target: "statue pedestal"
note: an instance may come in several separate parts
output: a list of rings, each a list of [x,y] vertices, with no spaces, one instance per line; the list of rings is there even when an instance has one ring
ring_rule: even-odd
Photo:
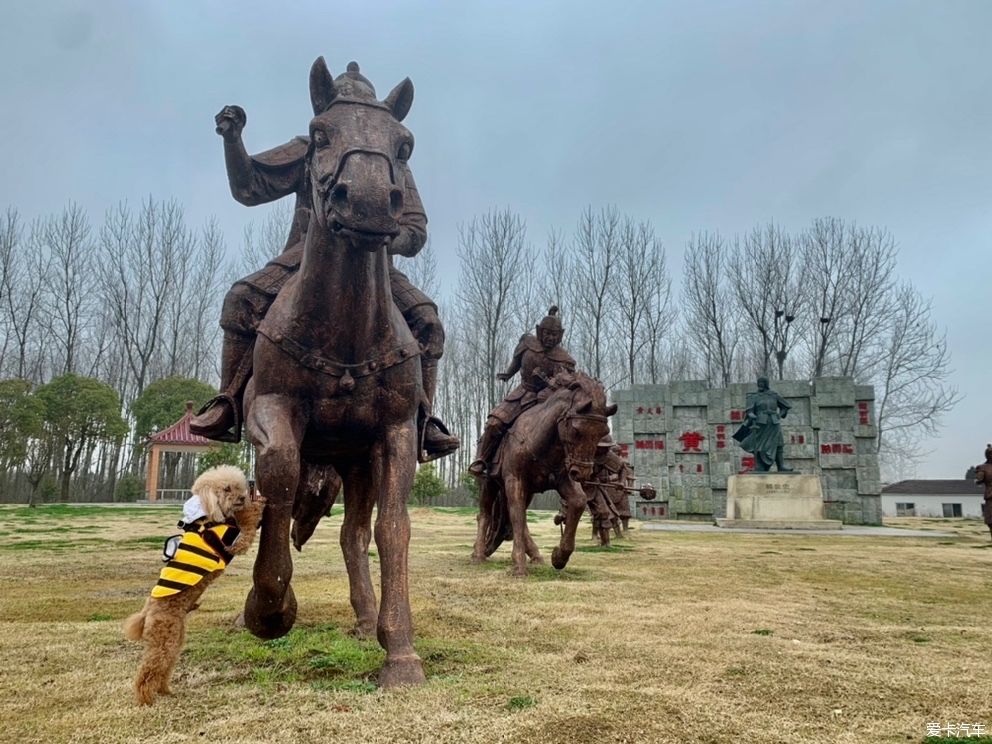
[[[726,518],[716,519],[717,526],[729,528],[801,529],[841,529],[842,521],[823,519],[824,510],[820,477],[815,475],[768,472],[730,476],[728,480]]]

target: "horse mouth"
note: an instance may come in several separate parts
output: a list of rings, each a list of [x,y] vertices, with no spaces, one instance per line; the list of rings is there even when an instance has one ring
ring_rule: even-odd
[[[391,241],[400,232],[398,224],[386,229],[379,229],[380,225],[368,226],[352,225],[342,221],[337,215],[330,215],[328,221],[330,231],[336,236],[352,238],[364,242],[375,242],[379,243]]]

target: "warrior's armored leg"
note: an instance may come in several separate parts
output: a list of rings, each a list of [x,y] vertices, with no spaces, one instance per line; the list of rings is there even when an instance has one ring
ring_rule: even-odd
[[[434,305],[430,303],[421,303],[405,309],[404,316],[412,332],[422,347],[421,361],[423,386],[426,403],[422,424],[420,462],[427,462],[453,453],[459,446],[459,439],[451,434],[445,424],[437,417],[432,415],[437,383],[438,361],[443,354],[444,332]],[[399,288],[394,285],[394,297],[399,304],[397,296]]]
[[[793,468],[786,467],[784,464],[784,453],[783,455],[784,445],[778,445],[776,452],[776,459],[775,457],[776,467],[778,472],[794,472]]]
[[[274,298],[250,285],[240,282],[234,285],[225,298],[220,324],[224,330],[220,393],[205,404],[201,410],[190,420],[190,429],[193,433],[218,441],[239,442],[241,433],[241,397],[251,373],[252,355],[255,337],[255,329]]]
[[[478,445],[476,460],[469,466],[468,471],[475,476],[482,476],[486,474],[492,459],[495,454],[505,432],[505,423],[494,417],[490,417],[487,422],[483,433]]]

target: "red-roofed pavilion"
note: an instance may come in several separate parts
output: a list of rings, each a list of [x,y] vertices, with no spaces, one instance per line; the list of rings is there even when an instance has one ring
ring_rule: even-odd
[[[149,437],[148,442],[150,449],[146,482],[146,492],[148,500],[154,503],[158,498],[159,492],[158,488],[160,464],[160,456],[162,452],[202,453],[218,446],[218,443],[190,432],[189,423],[193,415],[193,401],[187,401],[185,413],[182,418],[167,428]]]

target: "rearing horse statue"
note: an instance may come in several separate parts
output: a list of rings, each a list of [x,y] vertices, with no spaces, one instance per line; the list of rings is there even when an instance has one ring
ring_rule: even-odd
[[[546,399],[521,413],[504,437],[488,475],[481,483],[477,536],[472,556],[473,562],[481,562],[494,552],[501,543],[512,536],[513,573],[520,578],[527,575],[527,558],[536,563],[544,562],[527,526],[526,511],[535,493],[553,489],[558,491],[565,507],[564,524],[560,544],[552,553],[552,565],[557,569],[564,568],[574,550],[576,530],[588,500],[581,483],[591,476],[597,444],[608,432],[608,417],[617,412],[616,404],[607,406],[605,391],[601,383],[581,372],[560,372],[550,382]]]
[[[287,282],[259,327],[251,379],[244,396],[246,431],[257,452],[256,480],[267,501],[252,588],[245,605],[245,624],[257,636],[269,639],[285,635],[294,624],[297,605],[291,584],[293,566],[289,549],[290,523],[294,500],[320,498],[306,483],[332,465],[344,482],[345,515],[340,535],[359,634],[375,634],[387,653],[378,681],[384,687],[424,682],[422,663],[415,651],[408,591],[408,553],[410,525],[406,504],[413,482],[418,452],[417,415],[423,401],[419,347],[391,296],[388,251],[404,208],[406,161],[414,145],[411,133],[401,124],[413,101],[413,84],[406,78],[383,100],[337,87],[322,57],[310,69],[310,94],[315,115],[310,124],[306,167],[313,208],[299,271]],[[372,509],[379,507],[374,532],[381,568],[381,609],[377,608],[368,562]]]

